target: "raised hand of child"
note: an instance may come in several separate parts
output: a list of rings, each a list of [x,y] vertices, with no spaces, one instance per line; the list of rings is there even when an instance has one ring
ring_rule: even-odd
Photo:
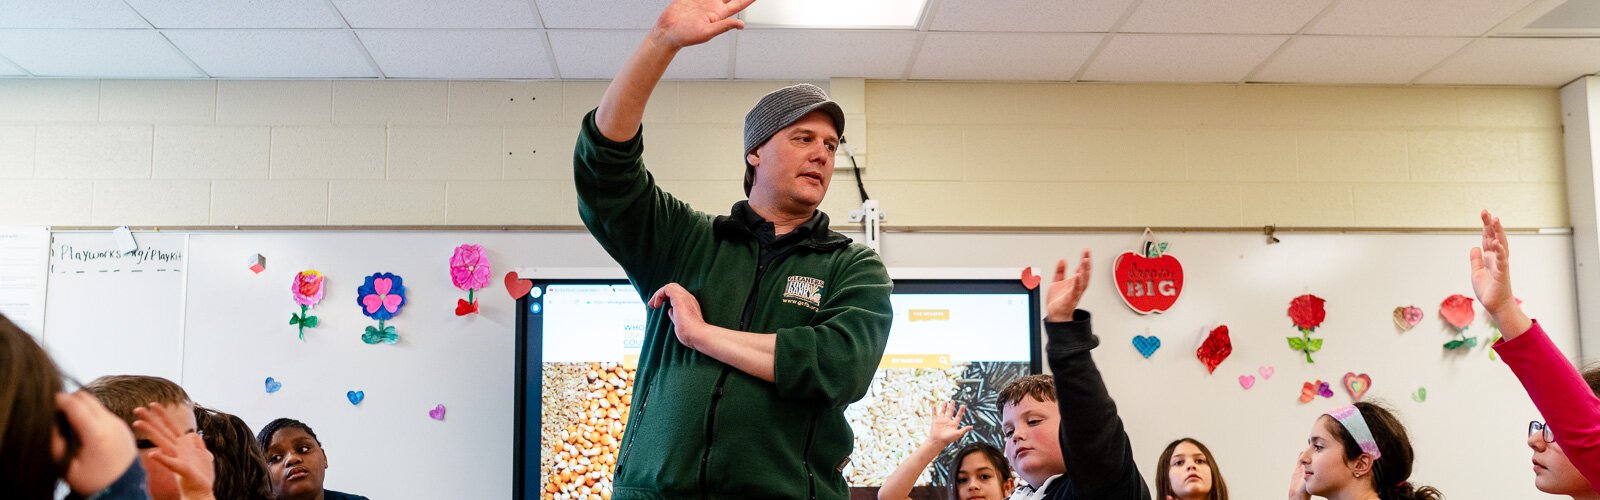
[[[1297,456],[1296,462],[1296,466],[1291,477],[1290,486],[1287,495],[1288,500],[1309,500],[1312,495],[1306,490],[1305,465]]]
[[[172,471],[178,476],[181,497],[185,500],[214,500],[212,487],[215,480],[214,457],[206,448],[199,433],[181,431],[171,426],[167,411],[160,405],[152,403],[147,406],[133,410],[138,419],[133,424],[134,428],[142,432],[157,447],[144,453],[145,460],[158,462]]]
[[[1067,263],[1065,259],[1058,260],[1054,280],[1049,286],[1047,292],[1047,313],[1046,320],[1050,322],[1067,322],[1073,319],[1074,313],[1090,279],[1091,269],[1091,254],[1089,248],[1084,248],[1078,265],[1069,276],[1067,272]]]
[[[81,442],[81,446],[75,456],[71,457],[65,476],[66,484],[76,493],[87,496],[100,492],[117,480],[132,464],[137,451],[132,433],[123,421],[104,407],[96,398],[86,392],[81,391],[73,394],[59,393],[55,397],[57,409],[62,412]]]
[[[1506,340],[1510,340],[1527,331],[1531,326],[1531,322],[1522,311],[1512,293],[1509,269],[1509,246],[1505,231],[1499,219],[1485,210],[1480,214],[1483,224],[1481,246],[1471,249],[1469,257],[1471,268],[1471,280],[1475,295],[1501,331]]]
[[[960,405],[958,410],[955,402],[945,401],[933,415],[928,438],[929,441],[941,447],[947,446],[957,441],[974,428],[970,425],[962,426],[960,424],[966,410],[966,405]]]

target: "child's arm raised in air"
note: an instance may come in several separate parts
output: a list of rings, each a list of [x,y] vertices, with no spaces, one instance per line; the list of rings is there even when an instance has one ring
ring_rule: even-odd
[[[908,499],[918,477],[940,454],[946,448],[957,441],[974,427],[970,425],[961,426],[960,422],[966,410],[964,404],[957,409],[955,403],[947,401],[942,404],[932,417],[928,436],[885,480],[883,485],[878,491],[878,500],[901,500]]]
[[[1485,210],[1480,214],[1483,222],[1482,246],[1473,248],[1470,253],[1472,284],[1475,293],[1504,337],[1493,346],[1519,379],[1561,445],[1562,451],[1592,486],[1600,485],[1600,401],[1578,371],[1546,335],[1538,324],[1529,318],[1517,303],[1511,289],[1508,240],[1500,220]]]
[[[1048,339],[1046,352],[1053,375],[1060,415],[1060,440],[1066,472],[1078,497],[1117,500],[1150,498],[1150,493],[1134,462],[1130,440],[1090,352],[1100,341],[1091,333],[1089,312],[1077,309],[1077,305],[1087,287],[1092,267],[1090,251],[1086,247],[1073,273],[1067,274],[1067,263],[1064,259],[1058,262],[1054,280],[1048,288],[1045,328]]]

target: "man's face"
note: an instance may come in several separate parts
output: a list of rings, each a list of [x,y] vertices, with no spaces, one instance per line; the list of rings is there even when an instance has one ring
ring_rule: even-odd
[[[275,498],[305,498],[323,490],[325,472],[328,467],[326,455],[318,442],[302,429],[290,427],[286,427],[275,431],[266,450],[269,477]]]
[[[1006,403],[1002,409],[1002,432],[1005,439],[1005,455],[1013,467],[1028,484],[1038,487],[1051,476],[1067,472],[1060,446],[1060,424],[1059,409],[1054,401],[1041,401],[1025,394],[1018,403]]]
[[[839,146],[839,135],[829,115],[822,111],[813,111],[776,133],[747,157],[747,161],[754,167],[755,175],[750,194],[751,202],[762,206],[773,207],[789,213],[808,213],[820,205],[827,191],[833,173],[835,153]]]
[[[148,460],[139,460],[145,470],[149,495],[152,500],[175,500],[181,497],[176,473],[156,461]],[[196,432],[197,426],[192,403],[182,404],[163,404],[168,425],[182,434]],[[147,436],[135,429],[135,438],[139,440],[148,440]]]

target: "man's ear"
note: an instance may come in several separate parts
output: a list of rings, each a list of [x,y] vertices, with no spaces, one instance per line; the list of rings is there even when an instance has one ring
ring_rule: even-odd
[[[328,460],[326,448],[324,448],[319,445],[317,450],[324,455],[324,460],[323,462],[324,466],[324,470],[328,469],[330,465]]]
[[[747,153],[747,161],[750,165],[758,167],[760,163],[760,159],[758,151],[752,151],[749,153]]]

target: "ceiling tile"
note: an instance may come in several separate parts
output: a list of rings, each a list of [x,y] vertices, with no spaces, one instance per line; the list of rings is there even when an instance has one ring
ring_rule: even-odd
[[[157,28],[344,28],[344,22],[325,0],[127,0],[128,4],[153,25]]]
[[[537,0],[539,14],[546,28],[555,29],[573,29],[577,28],[600,29],[650,29],[671,0]]]
[[[937,6],[929,29],[936,31],[1088,32],[1105,32],[1110,30],[1126,11],[1132,0],[944,0],[935,2]]]
[[[1408,83],[1469,43],[1471,38],[1414,38],[1301,36],[1294,39],[1258,73],[1250,80],[1260,82],[1279,82],[1345,84],[1403,84]]]
[[[163,32],[173,43],[211,76],[226,78],[370,78],[378,76],[366,58],[354,37],[346,30],[176,30]]]
[[[1500,39],[1490,38],[1477,40],[1433,70],[1415,82],[1425,84],[1494,84],[1559,86],[1581,76],[1594,73],[1600,69],[1600,39]]]
[[[1332,0],[1143,0],[1131,17],[1117,30],[1121,33],[1200,33],[1223,34],[1295,34],[1329,4]]]
[[[549,79],[557,77],[551,67],[543,38],[537,30],[356,30],[368,51],[386,76],[394,78],[424,78],[457,79],[490,78]]]
[[[152,30],[75,30],[0,30],[0,54],[37,76],[132,78],[203,78],[160,33]]]
[[[149,28],[150,26],[120,0],[0,0],[0,28]]]
[[[900,79],[907,65],[918,33],[910,31],[851,31],[829,30],[750,29],[738,31],[735,79],[825,79],[833,77],[857,77],[887,79]]]
[[[585,31],[551,30],[548,35],[562,79],[609,79],[614,78],[645,36],[647,31]],[[684,49],[678,53],[664,75],[668,79],[729,79],[729,60],[733,36],[719,36],[706,43]]]
[[[1476,36],[1484,34],[1532,2],[1533,0],[1342,0],[1305,32],[1315,34],[1389,35],[1407,36]]]
[[[1103,35],[1079,34],[959,33],[929,33],[919,51],[909,77],[915,79],[960,80],[1071,80],[1102,39]]]
[[[1080,79],[1093,81],[1154,82],[1235,82],[1240,80],[1281,45],[1289,37],[1283,36],[1171,35],[1115,35],[1090,64]]]
[[[529,0],[332,0],[352,28],[538,28],[537,21]]]

